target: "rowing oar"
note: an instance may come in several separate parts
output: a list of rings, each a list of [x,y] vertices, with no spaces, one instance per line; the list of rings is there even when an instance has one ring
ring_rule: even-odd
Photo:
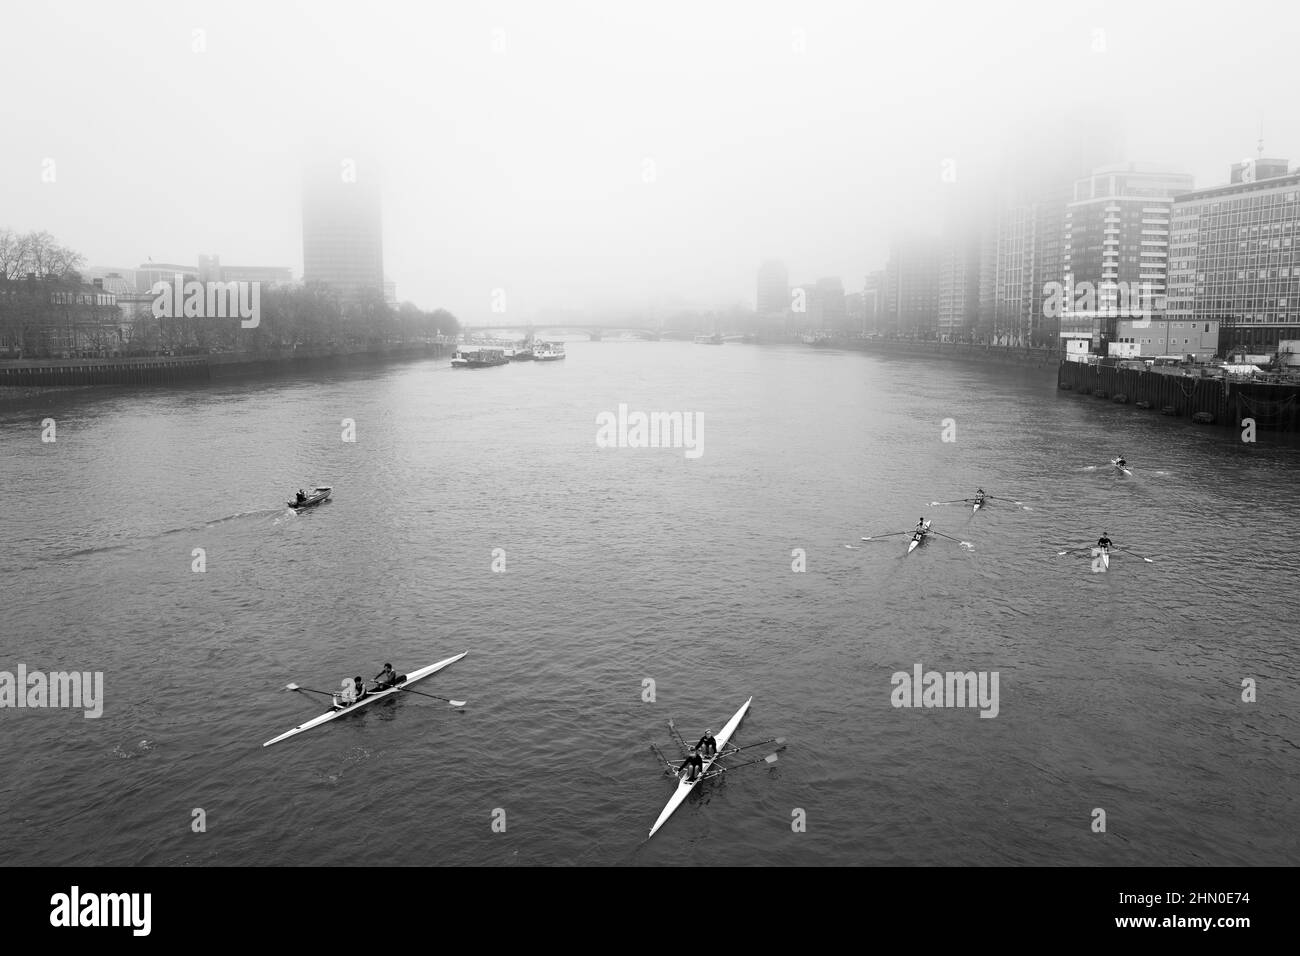
[[[759,763],[764,763],[773,764],[778,761],[778,753],[772,753],[765,757],[754,760],[748,761],[729,767],[723,767],[712,769],[703,775],[700,779],[707,779],[734,769],[738,769],[742,767]]]
[[[455,700],[404,687],[396,687],[392,689],[401,690],[405,692],[414,693],[419,695],[441,700],[447,702],[450,706],[459,708],[466,706],[467,702]]]
[[[316,690],[309,688],[302,687],[294,683],[290,683],[283,688],[291,691],[310,692],[332,697],[336,696],[336,692],[327,692]]]
[[[1057,552],[1058,556],[1063,556],[1074,553],[1090,551],[1094,546],[1087,546],[1089,547],[1075,548]]]
[[[1154,563],[1154,561],[1150,558],[1132,551],[1127,548],[1116,548],[1112,549],[1128,553],[1143,560],[1148,563]]]
[[[965,498],[963,499],[957,499],[946,501],[933,501],[929,502],[929,506],[933,506],[950,503],[961,503],[976,500],[972,498]]]
[[[933,531],[926,532],[928,533],[944,537],[957,542],[960,544],[964,544],[966,543],[957,538],[945,534],[941,532]]]
[[[720,751],[716,756],[719,758],[730,756],[742,751],[769,744],[775,744],[778,751],[784,749],[786,739],[781,737],[764,740],[753,744]]]
[[[890,536],[895,536],[913,533],[910,531],[901,531],[899,532],[886,533],[870,536],[864,536],[859,540],[867,541]]]
[[[691,748],[689,746],[678,731],[675,725],[674,719],[670,718],[668,724],[670,734],[681,750],[684,756],[689,754]]]
[[[664,765],[664,775],[676,775],[677,772],[673,766],[668,760],[659,747],[655,744],[651,742],[650,748],[657,756]]]

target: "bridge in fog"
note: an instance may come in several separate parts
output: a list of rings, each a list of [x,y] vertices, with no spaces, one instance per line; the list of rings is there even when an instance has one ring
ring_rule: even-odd
[[[694,331],[683,330],[679,331],[655,329],[643,327],[587,324],[556,323],[552,324],[524,324],[462,325],[462,331],[467,339],[476,338],[518,339],[530,337],[545,340],[548,336],[567,335],[586,335],[591,341],[598,341],[605,337],[622,337],[627,336],[647,340],[657,340],[664,337],[694,336]]]

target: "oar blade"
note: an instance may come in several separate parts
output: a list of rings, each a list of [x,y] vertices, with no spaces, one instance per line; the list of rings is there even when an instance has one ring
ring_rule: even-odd
[[[461,708],[466,707],[467,701],[449,700],[448,702],[451,707],[456,708]]]
[[[769,764],[772,764],[777,762],[779,758],[777,753],[773,753],[764,758],[764,761]]]
[[[295,691],[300,689],[296,683],[290,683],[285,686],[284,690]]]

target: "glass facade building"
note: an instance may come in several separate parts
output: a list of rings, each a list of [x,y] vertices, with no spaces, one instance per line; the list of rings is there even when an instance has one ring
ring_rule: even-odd
[[[1300,173],[1263,178],[1257,176],[1287,168],[1284,160],[1258,160],[1255,169],[1233,170],[1237,183],[1178,195],[1173,205],[1168,293],[1168,318],[1195,323],[1218,322],[1220,354],[1235,351],[1266,353],[1277,350],[1279,340],[1300,338]]]

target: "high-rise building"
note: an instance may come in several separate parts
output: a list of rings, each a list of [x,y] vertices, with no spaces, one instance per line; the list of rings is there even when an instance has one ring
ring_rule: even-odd
[[[885,308],[881,324],[883,332],[907,338],[932,339],[937,335],[940,263],[943,243],[934,239],[908,239],[893,243],[886,270]]]
[[[843,281],[838,277],[824,277],[817,280],[817,298],[821,312],[821,320],[819,328],[838,332],[848,331],[847,306]]]
[[[1119,126],[1107,115],[1091,121],[1069,109],[1052,116],[1031,118],[1021,136],[1015,137],[1017,147],[996,175],[992,191],[997,197],[997,210],[986,216],[987,228],[993,232],[983,239],[981,258],[992,257],[993,262],[981,261],[979,325],[993,341],[1031,345],[1059,344],[1059,318],[1045,314],[1043,289],[1050,282],[1064,282],[1065,210],[1073,198],[1074,183],[1099,166],[1115,162],[1123,154],[1118,134]]]
[[[759,267],[757,279],[756,313],[761,316],[784,315],[790,309],[790,295],[788,273],[785,264],[778,260],[766,260]]]
[[[1260,160],[1234,165],[1232,184],[1192,191],[1175,196],[1172,211],[1170,263],[1168,277],[1168,318],[1202,325],[1218,321],[1220,350],[1265,353],[1275,350],[1280,339],[1300,339],[1300,172],[1269,176],[1287,168],[1285,160]]]
[[[974,332],[979,315],[981,242],[980,235],[962,232],[944,239],[939,250],[937,312],[937,333],[942,341],[968,340]]]
[[[1115,338],[1119,319],[1163,320],[1171,212],[1174,196],[1192,189],[1194,182],[1192,175],[1148,165],[1129,163],[1101,167],[1076,182],[1072,201],[1066,208],[1061,280],[1068,297],[1060,309],[1061,338],[1089,339],[1092,350],[1105,354]]]
[[[863,332],[880,332],[885,305],[887,282],[885,270],[875,270],[867,275],[864,284],[863,299],[864,303]]]
[[[355,298],[368,295],[382,297],[384,288],[381,203],[378,176],[373,166],[347,159],[337,165],[323,164],[308,169],[304,175],[303,227],[304,282],[321,284],[345,298]]]

